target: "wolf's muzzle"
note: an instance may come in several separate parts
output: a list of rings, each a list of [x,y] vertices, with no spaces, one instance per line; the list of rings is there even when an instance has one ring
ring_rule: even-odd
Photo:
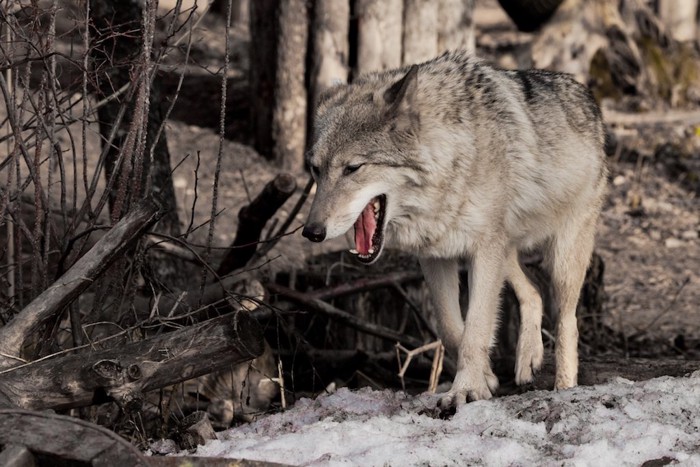
[[[321,242],[325,239],[326,235],[326,229],[324,225],[316,223],[305,225],[301,235],[314,242]]]

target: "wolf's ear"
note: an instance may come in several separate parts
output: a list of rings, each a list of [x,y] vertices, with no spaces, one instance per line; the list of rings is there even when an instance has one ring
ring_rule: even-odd
[[[418,65],[413,65],[409,70],[404,77],[399,80],[389,87],[383,94],[383,100],[387,107],[384,114],[387,119],[396,120],[397,128],[408,130],[417,126],[419,122],[419,115],[416,101],[418,74]]]
[[[389,88],[385,92],[383,97],[387,104],[394,105],[398,103],[405,98],[411,99],[417,88],[417,81],[418,67],[417,65],[413,65],[402,79],[396,82]]]

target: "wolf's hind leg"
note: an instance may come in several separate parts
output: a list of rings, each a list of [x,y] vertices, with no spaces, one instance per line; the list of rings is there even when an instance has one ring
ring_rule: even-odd
[[[516,384],[521,385],[532,381],[534,372],[538,371],[542,366],[544,352],[541,331],[541,326],[543,311],[543,303],[540,295],[524,273],[518,259],[518,252],[514,249],[509,252],[506,267],[506,278],[513,288],[520,304],[520,310],[521,320],[516,354],[515,377]]]
[[[567,227],[558,233],[553,240],[546,256],[550,267],[555,299],[559,312],[557,328],[555,355],[556,366],[555,389],[563,389],[572,387],[577,385],[578,361],[578,334],[576,314],[576,310],[579,297],[593,249],[595,228],[595,217],[584,219],[577,219],[566,223]]]

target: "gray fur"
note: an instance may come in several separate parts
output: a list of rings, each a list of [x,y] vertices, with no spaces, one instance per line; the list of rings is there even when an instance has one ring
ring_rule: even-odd
[[[498,384],[490,368],[488,353],[493,341],[498,313],[498,292],[506,279],[515,288],[523,312],[516,364],[516,381],[529,382],[542,363],[541,298],[520,270],[517,253],[537,247],[544,249],[560,308],[557,343],[557,389],[575,386],[577,368],[575,307],[593,246],[594,231],[606,188],[607,171],[603,153],[604,129],[600,111],[588,90],[569,75],[538,70],[508,71],[497,69],[465,53],[455,51],[414,67],[366,75],[351,84],[332,88],[321,98],[314,120],[313,144],[307,160],[316,170],[317,191],[304,234],[317,241],[343,234],[352,227],[365,206],[379,195],[386,195],[384,226],[387,245],[418,255],[440,317],[442,338],[449,353],[458,360],[458,372],[453,387],[442,402],[449,404],[490,397]],[[470,260],[470,302],[466,320],[462,321],[458,303],[457,262],[464,257]]]

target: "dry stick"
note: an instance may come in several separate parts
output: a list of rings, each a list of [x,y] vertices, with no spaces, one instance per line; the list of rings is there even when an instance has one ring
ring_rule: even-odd
[[[690,277],[686,277],[682,284],[678,287],[673,297],[669,303],[663,311],[656,316],[645,326],[632,335],[626,339],[635,339],[640,337],[647,333],[648,330],[654,325],[664,316],[670,311],[672,307],[676,302],[685,286],[690,282]]]
[[[266,286],[271,293],[277,294],[298,304],[307,306],[313,310],[322,313],[327,316],[365,333],[396,342],[398,342],[408,347],[419,347],[423,345],[422,342],[411,336],[399,333],[383,326],[366,322],[353,315],[331,305],[325,302],[311,297],[305,294],[274,283],[270,283]]]
[[[444,361],[444,357],[445,349],[443,344],[439,340],[440,344],[437,349],[431,365],[431,371],[428,390],[432,393],[436,393],[439,380],[439,378],[442,372]]]
[[[81,102],[87,102],[87,72],[89,63],[87,50],[89,50],[89,32],[86,26],[85,31],[83,44],[85,52],[82,65],[83,73],[83,95],[65,109],[67,111],[71,110],[74,106]],[[131,83],[126,83],[113,93],[94,104],[91,108],[94,113],[101,107],[123,95],[130,87]],[[188,38],[190,41],[193,32],[199,25],[209,9],[209,5],[205,5],[201,14],[190,28],[190,29],[181,35],[172,45],[174,49],[183,39]],[[15,67],[20,66],[25,64],[29,66],[33,61],[43,61],[56,55],[68,58],[64,54],[56,53],[51,53],[39,57],[17,61],[12,66],[0,67],[0,71],[8,71]],[[62,121],[61,128],[67,127],[72,124],[78,121],[88,122],[87,105],[83,105],[83,114],[81,118],[73,118]],[[34,122],[34,118],[30,118],[22,127],[22,131],[30,129]],[[89,2],[85,2],[86,6],[85,24],[89,23],[90,9]],[[167,36],[171,38],[173,29],[171,26],[175,23],[175,18],[169,25]],[[5,136],[0,137],[0,142],[4,142],[13,136],[9,133]],[[158,61],[168,56],[168,51],[159,56]],[[151,82],[158,71],[157,68],[152,71]],[[4,166],[5,162],[0,163],[0,169]],[[181,5],[182,0],[178,0],[176,4]],[[178,6],[174,10],[179,11]],[[77,66],[78,62],[72,62]]]
[[[140,197],[142,193],[149,193],[146,187],[141,186],[141,181],[147,140],[148,124],[151,102],[151,82],[150,77],[155,68],[151,59],[151,54],[155,31],[155,24],[157,13],[157,2],[152,0],[146,2],[142,10],[142,36],[141,64],[143,68],[139,86],[137,108],[141,105],[143,106],[139,115],[139,137],[135,144],[133,170],[131,175],[134,184],[130,189],[130,197],[136,196]],[[149,163],[149,170],[152,170],[152,164]],[[152,147],[155,147],[156,139]],[[149,158],[151,153],[149,150]]]
[[[89,52],[90,37],[89,33],[90,9],[90,0],[85,3],[85,22],[83,43],[85,51],[83,55],[82,92],[82,100],[83,104],[81,122],[81,140],[83,169],[82,174],[84,188],[86,195],[89,191],[88,174],[87,145],[88,109],[88,82]],[[73,205],[73,210],[77,212],[77,182],[74,182]],[[77,161],[74,154],[74,180],[77,180]]]
[[[65,109],[67,111],[71,110],[74,106],[81,102],[87,102],[87,72],[88,68],[89,32],[85,27],[85,32],[83,44],[85,52],[83,59],[83,95]],[[121,96],[129,90],[131,83],[126,83],[113,93],[94,104],[91,108],[93,113],[103,106]],[[198,27],[210,7],[208,5],[203,8],[203,12],[191,28],[177,39],[172,45],[173,49],[185,38],[191,39],[193,31]],[[33,61],[42,61],[57,55],[68,58],[62,54],[54,53],[56,54],[47,54],[41,57],[14,62],[13,66],[0,67],[0,71],[8,71],[15,67],[20,66],[25,64],[29,66]],[[73,118],[62,121],[60,128],[66,127],[78,121],[88,122],[87,106],[84,105],[83,117],[77,118]],[[29,130],[34,123],[34,118],[30,118],[22,127],[22,130]],[[89,2],[86,2],[86,9],[85,24],[88,24],[90,12],[90,8]],[[12,137],[12,133],[8,133],[7,135],[0,137],[0,142],[4,142]],[[157,67],[152,71],[151,78],[151,82],[158,72]],[[168,56],[167,51],[159,57],[158,61]],[[5,161],[0,164],[0,169],[4,167]],[[179,4],[183,0],[178,0]],[[77,62],[72,62],[77,66]]]
[[[147,199],[121,220],[61,277],[31,302],[7,325],[0,330],[0,351],[12,355],[19,355],[27,337],[48,319],[54,316],[69,304],[117,259],[122,256],[134,240],[138,239],[146,229],[155,223],[163,214],[161,208],[153,201]],[[0,360],[0,369],[12,366],[14,362]]]
[[[48,117],[51,124],[47,132],[47,136],[50,143],[49,152],[49,169],[47,177],[47,204],[43,206],[44,210],[43,214],[44,222],[42,235],[44,239],[42,246],[42,256],[41,260],[44,266],[49,265],[49,252],[51,248],[51,227],[53,223],[50,216],[50,206],[52,202],[51,189],[53,185],[53,177],[55,170],[55,162],[62,159],[60,152],[54,152],[57,160],[51,159],[51,154],[58,145],[55,132],[55,124],[57,109],[51,94],[55,97],[57,92],[56,83],[56,58],[54,54],[55,50],[56,30],[57,0],[53,0],[50,10],[50,20],[48,38],[48,52],[51,56],[48,66],[49,70],[47,80],[46,96],[44,100],[47,107],[48,105]],[[48,268],[44,267],[41,274],[41,283],[42,291],[48,284]],[[58,184],[65,190],[63,181]]]
[[[27,165],[30,175],[31,180],[38,188],[41,198],[42,203],[46,203],[40,184],[37,183],[38,175],[35,167],[34,167],[26,145],[21,135],[21,126],[15,113],[15,108],[11,105],[10,92],[7,86],[4,76],[0,73],[0,90],[4,97],[5,101],[8,105],[6,106],[7,112],[7,118],[15,137],[16,143]]]
[[[276,244],[279,240],[288,234],[287,230],[303,206],[314,184],[314,179],[310,176],[307,184],[298,201],[283,224],[277,231],[270,241],[258,249],[251,262],[257,262],[257,260],[265,256]]]
[[[268,221],[296,190],[296,181],[292,175],[287,173],[282,173],[269,182],[265,186],[255,199],[241,209],[238,214],[239,223],[235,238],[227,254],[222,261],[217,271],[218,275],[223,276],[246,265],[254,255],[260,240],[263,228]]]
[[[398,374],[404,391],[405,391],[405,385],[404,376],[410,364],[414,357],[430,350],[436,350],[432,361],[428,392],[435,393],[438,385],[439,377],[442,371],[444,356],[444,346],[440,340],[436,341],[411,350],[409,350],[400,344],[396,344],[396,352],[400,370]],[[404,352],[408,356],[402,364],[400,352]]]
[[[425,318],[422,312],[412,301],[400,284],[408,281],[419,280],[423,277],[421,273],[409,272],[405,271],[399,272],[397,271],[380,277],[370,278],[364,278],[348,283],[344,283],[328,288],[315,290],[306,294],[310,297],[321,300],[326,300],[384,287],[393,287],[405,300],[418,320],[426,329],[434,339],[438,338],[436,332]]]
[[[700,111],[696,110],[681,110],[658,112],[630,113],[614,111],[615,110],[603,110],[605,123],[624,126],[635,126],[659,124],[672,124],[681,123],[688,126],[695,125],[700,123]]]
[[[406,291],[401,287],[399,283],[394,283],[394,288],[402,297],[411,310],[414,316],[421,325],[426,329],[433,339],[437,339],[439,338],[437,333],[431,324],[426,318],[423,312],[413,301],[408,295]]]
[[[7,221],[7,272],[6,276],[8,285],[8,297],[14,298],[16,293],[15,280],[15,269],[14,262],[15,258],[14,243],[14,223]],[[12,177],[14,173],[13,166],[8,171],[8,178],[6,188],[6,196],[3,196],[2,205],[2,209],[0,209],[0,215],[4,217],[5,213],[5,209],[9,204],[10,193],[13,182]],[[0,36],[4,39],[6,33],[8,43],[12,42],[12,29],[6,24],[6,31],[0,26]],[[7,143],[8,153],[14,162],[18,165],[16,151],[11,151],[11,139],[7,139]],[[12,88],[13,79],[12,68],[8,67],[6,71],[7,77],[7,81]],[[6,106],[14,108],[14,103],[15,95],[5,97]],[[11,134],[11,126],[8,119],[5,124],[10,128],[6,133]],[[11,97],[10,101],[6,100]]]
[[[306,294],[311,298],[322,300],[327,300],[332,298],[336,298],[374,289],[393,286],[397,283],[402,283],[414,280],[418,280],[422,278],[421,273],[402,271],[400,272],[396,271],[380,277],[364,278],[353,281],[340,284],[336,286],[315,290]]]
[[[214,238],[218,198],[219,181],[220,177],[225,133],[226,101],[228,72],[229,68],[230,32],[230,15],[232,8],[232,0],[228,0],[227,16],[225,30],[225,44],[224,63],[222,72],[221,93],[219,135],[219,144],[217,154],[217,158],[212,189],[211,214],[211,224],[210,222],[207,238],[207,246],[204,256],[205,261],[208,261],[211,253],[211,246]],[[203,293],[207,280],[207,269],[203,267],[201,277],[200,292]]]

